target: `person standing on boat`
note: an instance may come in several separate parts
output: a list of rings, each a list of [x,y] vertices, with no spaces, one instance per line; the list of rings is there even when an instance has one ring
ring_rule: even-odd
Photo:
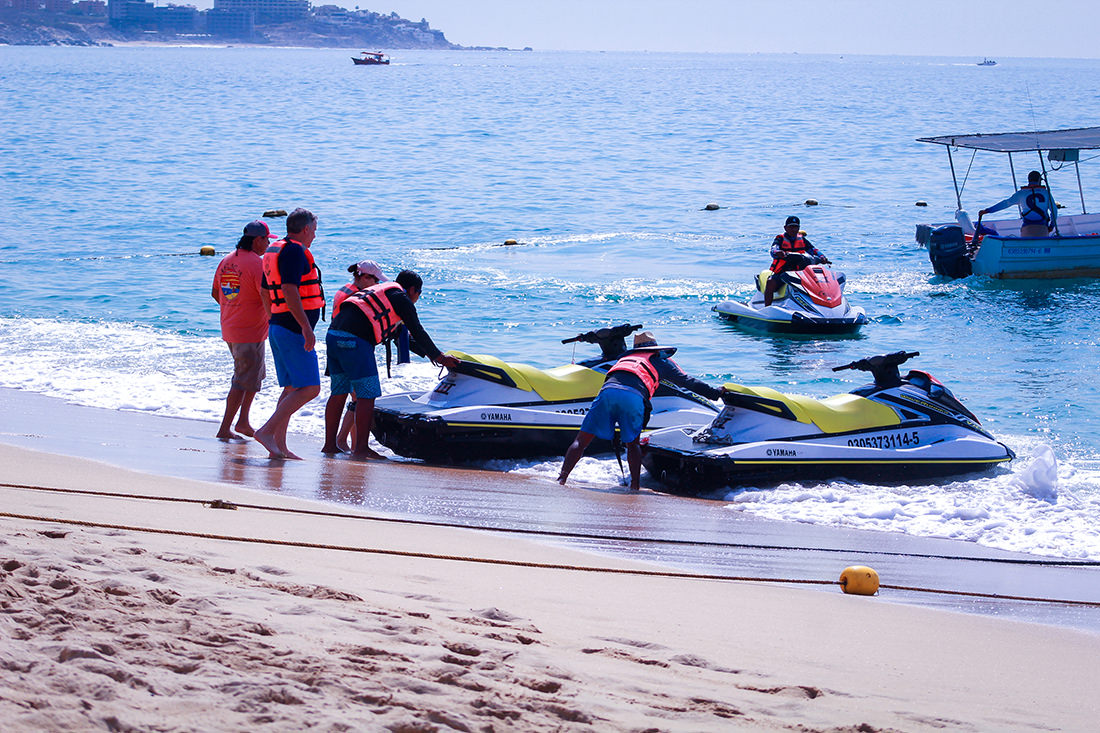
[[[325,443],[321,451],[327,454],[341,453],[336,437],[348,394],[354,394],[356,405],[351,457],[359,459],[381,459],[385,457],[369,448],[369,437],[373,419],[375,399],[382,395],[373,347],[394,337],[402,324],[406,325],[416,342],[422,346],[433,363],[453,369],[460,361],[439,351],[420,324],[415,303],[422,293],[423,281],[417,273],[404,269],[393,281],[385,281],[352,294],[343,300],[338,314],[333,319],[327,334],[328,372],[332,382],[331,393],[325,412]]]
[[[1030,238],[1045,237],[1056,228],[1057,207],[1050,191],[1042,182],[1042,173],[1034,170],[1028,173],[1028,184],[1009,197],[979,212],[979,217],[999,211],[1014,205],[1019,207],[1022,223],[1020,231],[1020,238]]]
[[[559,484],[564,485],[569,475],[594,438],[612,442],[618,425],[620,439],[626,446],[631,491],[640,490],[641,449],[639,439],[652,408],[651,399],[656,393],[660,381],[664,380],[716,401],[723,391],[685,373],[670,357],[677,350],[673,347],[660,347],[651,332],[643,332],[635,335],[632,349],[623,354],[608,372],[603,385],[585,417],[575,439],[566,452],[558,479]]]
[[[255,433],[256,440],[269,450],[269,457],[299,459],[286,445],[286,436],[291,416],[320,394],[320,375],[316,350],[314,328],[321,315],[325,304],[320,272],[316,265],[310,248],[316,236],[318,218],[308,210],[298,207],[286,219],[286,237],[272,244],[263,257],[264,285],[271,304],[268,336],[280,386],[283,390],[274,413]]]
[[[771,246],[771,254],[773,261],[770,267],[772,274],[766,282],[764,294],[764,306],[770,306],[780,283],[777,275],[782,272],[803,269],[805,265],[805,257],[809,256],[812,264],[831,264],[829,260],[806,239],[800,231],[800,219],[796,216],[788,216],[785,221],[784,232],[775,237]]]
[[[263,277],[262,258],[272,238],[266,222],[255,220],[245,226],[234,252],[222,259],[215,272],[211,293],[214,300],[219,304],[221,332],[233,358],[234,370],[223,418],[216,437],[222,440],[255,435],[249,419],[250,407],[265,378],[265,345],[268,335],[269,306],[262,284]],[[230,428],[233,418],[237,417],[235,434]]]

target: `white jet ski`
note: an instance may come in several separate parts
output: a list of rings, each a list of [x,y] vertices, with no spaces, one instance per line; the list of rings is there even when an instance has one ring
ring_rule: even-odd
[[[757,290],[748,302],[724,301],[714,306],[713,310],[724,318],[745,327],[772,332],[815,334],[842,334],[855,332],[868,321],[863,307],[852,307],[844,296],[843,289],[846,279],[842,272],[835,272],[824,264],[811,264],[811,258],[802,255],[807,265],[801,269],[774,274],[765,269],[757,277]],[[769,277],[779,277],[780,285],[770,306],[764,306],[764,288]]]
[[[476,460],[562,455],[567,450],[603,383],[606,373],[627,350],[626,337],[643,326],[626,324],[579,334],[561,343],[587,342],[601,346],[601,356],[545,370],[527,364],[506,362],[492,356],[447,352],[461,361],[458,367],[449,370],[432,390],[388,396],[376,399],[372,432],[378,441],[399,455],[444,463],[455,463]],[[703,427],[711,422],[721,409],[716,403],[663,381],[651,401],[653,407],[647,430],[677,426]],[[612,449],[609,443],[596,440],[589,452]]]
[[[1016,455],[982,428],[977,418],[944,386],[927,372],[912,370],[902,379],[897,366],[919,353],[902,351],[858,360],[833,369],[870,371],[874,377],[874,384],[822,400],[781,393],[769,388],[727,384],[723,399],[725,407],[709,426],[702,428],[668,428],[642,437],[645,467],[671,493],[698,495],[723,486],[766,485],[782,481],[819,480],[842,477],[860,480],[902,482],[982,471],[1012,460]]]

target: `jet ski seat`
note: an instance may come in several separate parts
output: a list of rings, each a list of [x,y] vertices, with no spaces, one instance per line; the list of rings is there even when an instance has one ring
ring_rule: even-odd
[[[825,433],[831,434],[871,428],[898,426],[901,421],[896,412],[888,406],[861,396],[848,393],[837,395],[821,400],[801,395],[784,394],[768,387],[751,387],[730,383],[723,386],[731,393],[723,397],[725,403],[809,424],[813,423]]]
[[[765,292],[766,281],[774,274],[768,269],[764,269],[758,274],[756,284],[759,292]],[[780,285],[774,295],[775,300],[780,300],[786,297],[787,284],[780,280]]]
[[[601,387],[605,378],[604,374],[583,366],[573,364],[542,370],[527,364],[506,362],[495,357],[486,355],[472,355],[457,351],[446,352],[462,361],[485,365],[495,370],[500,370],[510,378],[517,388],[526,391],[533,391],[541,398],[549,402],[557,402],[594,399]]]

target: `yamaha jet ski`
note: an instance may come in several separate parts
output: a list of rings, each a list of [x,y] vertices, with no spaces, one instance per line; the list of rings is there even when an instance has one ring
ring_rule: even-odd
[[[696,495],[718,487],[844,477],[860,480],[904,481],[982,471],[1014,459],[1014,453],[982,428],[977,418],[953,396],[949,389],[925,371],[912,370],[902,379],[897,367],[919,353],[901,351],[854,361],[833,369],[871,371],[875,383],[822,400],[781,393],[769,388],[726,384],[722,399],[726,405],[710,425],[703,428],[669,428],[643,436],[644,466],[672,493]]]
[[[407,393],[377,398],[372,432],[379,442],[399,455],[436,462],[451,463],[475,460],[561,455],[571,443],[611,367],[627,349],[625,337],[643,326],[626,324],[594,330],[561,340],[563,344],[582,342],[601,346],[600,356],[546,370],[525,364],[506,362],[492,356],[446,352],[460,360],[459,366],[449,369],[432,390],[422,393]],[[663,381],[652,399],[652,412],[647,429],[681,426],[704,427],[720,412],[718,404]],[[610,443],[594,441],[593,451],[611,450]]]
[[[748,302],[723,301],[712,308],[719,315],[742,326],[774,332],[814,334],[842,334],[855,332],[868,321],[863,307],[851,307],[842,293],[846,278],[842,272],[834,272],[823,264],[812,264],[813,260],[806,255],[791,253],[787,258],[800,257],[804,263],[803,268],[774,274],[769,270],[762,271],[756,279],[757,291]],[[780,285],[770,306],[764,306],[764,289],[769,276],[779,278]]]

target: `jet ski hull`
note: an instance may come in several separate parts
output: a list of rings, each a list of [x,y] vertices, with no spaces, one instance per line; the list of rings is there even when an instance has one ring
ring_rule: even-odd
[[[818,481],[843,478],[867,482],[907,483],[986,471],[1014,459],[1013,452],[1001,443],[978,436],[948,437],[936,442],[929,427],[920,429],[925,438],[921,445],[890,447],[874,447],[912,432],[905,429],[881,432],[873,437],[850,435],[798,441],[764,441],[733,446],[710,446],[692,441],[693,429],[683,430],[673,428],[653,433],[648,439],[642,461],[650,474],[660,482],[662,489],[670,493],[693,496],[705,494],[726,486],[767,486],[786,481]],[[953,428],[939,427],[947,436]]]
[[[561,456],[573,441],[590,406],[591,401],[534,405],[481,405],[444,409],[418,401],[416,393],[386,397],[376,400],[372,433],[380,443],[399,455],[439,463],[462,463],[487,460]],[[677,425],[689,425],[696,428],[709,424],[717,412],[717,407],[700,403],[697,408],[660,412],[662,398],[658,396],[650,423],[651,430]],[[612,450],[611,442],[596,439],[589,448],[589,454]]]
[[[850,309],[848,315],[832,317],[828,316],[817,316],[776,306],[753,308],[750,304],[734,301],[723,301],[712,308],[722,318],[747,328],[775,333],[830,335],[856,333],[867,321],[867,317],[861,308]]]

